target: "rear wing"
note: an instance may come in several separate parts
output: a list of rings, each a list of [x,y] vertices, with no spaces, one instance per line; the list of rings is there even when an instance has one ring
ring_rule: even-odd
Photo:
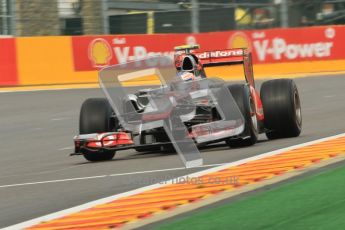
[[[244,72],[245,77],[247,82],[255,88],[255,85],[253,73],[252,58],[251,53],[245,48],[236,48],[234,49],[229,49],[209,51],[197,52],[196,51],[192,52],[199,60],[202,63],[203,67],[221,66],[239,64],[243,64]]]

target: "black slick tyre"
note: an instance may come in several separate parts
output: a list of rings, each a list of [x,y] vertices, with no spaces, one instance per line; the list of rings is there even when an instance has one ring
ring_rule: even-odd
[[[226,141],[230,147],[241,147],[250,146],[256,143],[258,138],[258,128],[256,116],[255,111],[255,105],[250,93],[249,86],[242,84],[235,84],[233,85],[229,85],[228,87],[243,116],[245,120],[245,128],[242,136],[246,138],[231,139],[231,138]]]
[[[264,118],[264,123],[266,131],[266,135],[268,139],[273,139],[289,137],[296,137],[300,135],[302,126],[302,118],[301,105],[298,90],[294,81],[290,79],[277,79],[264,82],[261,86],[260,95],[263,105],[265,120]]]
[[[108,101],[104,98],[90,98],[85,100],[81,107],[79,123],[79,133],[82,134],[99,133],[112,131],[113,124],[110,118],[112,114],[112,109]],[[89,161],[103,161],[110,160],[115,156],[115,151],[107,151],[109,150],[99,151],[83,150],[83,156]]]

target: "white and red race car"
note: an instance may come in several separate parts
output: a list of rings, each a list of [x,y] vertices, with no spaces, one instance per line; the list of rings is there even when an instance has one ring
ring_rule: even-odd
[[[255,87],[251,54],[247,49],[230,49],[211,51],[198,51],[199,46],[180,46],[175,49],[175,56],[173,60],[166,57],[154,57],[125,65],[109,67],[100,72],[100,84],[107,98],[89,98],[83,103],[80,113],[80,133],[74,139],[75,151],[72,155],[83,155],[88,161],[98,161],[111,160],[117,151],[131,148],[140,151],[194,151],[192,145],[201,146],[224,141],[231,147],[249,146],[257,143],[258,133],[266,133],[268,139],[300,136],[302,124],[302,116],[299,95],[296,85],[292,79],[277,79],[264,82],[261,87],[260,94]],[[231,84],[220,79],[207,77],[204,69],[222,65],[231,71],[232,65],[243,64],[245,82],[241,84]],[[160,86],[148,89],[137,89],[135,93],[128,93],[125,88],[119,83],[121,79],[129,80],[144,74],[148,75],[157,74],[161,79]],[[171,62],[170,71],[166,66],[167,60]],[[176,76],[183,76],[185,77],[176,81]]]

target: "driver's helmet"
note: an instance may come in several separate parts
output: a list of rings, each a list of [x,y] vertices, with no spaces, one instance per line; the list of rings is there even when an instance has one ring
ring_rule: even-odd
[[[188,55],[181,55],[176,59],[175,63],[177,71],[177,77],[178,77],[185,81],[195,80],[200,78],[204,78],[205,76],[201,73],[203,73],[203,69],[201,63],[199,63],[197,57],[194,55],[190,54]]]

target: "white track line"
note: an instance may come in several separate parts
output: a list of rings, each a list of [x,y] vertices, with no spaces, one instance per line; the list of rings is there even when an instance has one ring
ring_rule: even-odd
[[[0,185],[0,188],[16,187],[21,186],[33,185],[42,184],[54,183],[63,182],[75,181],[82,180],[95,179],[109,177],[114,177],[131,175],[142,174],[171,171],[184,170],[188,170],[184,167],[180,167],[181,168],[156,169],[158,170],[141,171],[124,173],[113,174],[105,175],[92,176],[88,177],[84,177],[70,178],[53,180],[41,181],[32,182],[20,183],[14,184]],[[196,167],[194,168],[204,168],[218,166],[226,164],[227,163],[222,163],[224,164],[216,164],[204,165]],[[193,168],[188,168],[191,169]]]
[[[49,91],[67,90],[84,89],[99,89],[98,83],[92,83],[90,84],[94,84],[94,86],[90,85],[92,86],[78,87],[79,86],[75,87],[71,86],[72,87],[66,87],[46,88],[42,88],[32,89],[34,88],[29,89],[22,88],[22,89],[14,87],[14,88],[17,88],[12,90],[11,89],[5,90],[1,90],[1,86],[0,89],[0,93],[20,93],[24,92],[24,93],[28,92],[32,92]],[[30,86],[28,87],[30,88]],[[32,87],[34,87],[33,85]]]
[[[100,87],[96,86],[88,86],[84,88],[85,87],[75,87],[71,86],[71,87],[52,88],[48,88],[32,89],[27,89],[9,90],[0,90],[0,93],[13,93],[28,92],[32,92],[49,91],[57,91],[64,90],[87,89],[96,89]]]
[[[47,221],[55,219],[74,213],[90,208],[94,206],[107,203],[115,200],[121,198],[133,195],[168,185],[173,183],[180,178],[181,180],[188,177],[196,177],[200,176],[217,171],[241,164],[279,154],[283,152],[298,148],[304,147],[310,145],[334,139],[341,137],[345,137],[345,133],[340,134],[324,138],[308,142],[273,151],[265,153],[255,156],[244,159],[212,168],[194,173],[170,180],[163,183],[162,182],[119,194],[100,199],[93,201],[77,206],[63,210],[40,217],[17,224],[2,229],[11,230],[22,229]]]
[[[60,151],[66,150],[70,150],[74,149],[74,146],[68,146],[63,148],[57,149]]]
[[[51,121],[61,121],[71,119],[70,117],[62,117],[58,118],[52,118]]]

